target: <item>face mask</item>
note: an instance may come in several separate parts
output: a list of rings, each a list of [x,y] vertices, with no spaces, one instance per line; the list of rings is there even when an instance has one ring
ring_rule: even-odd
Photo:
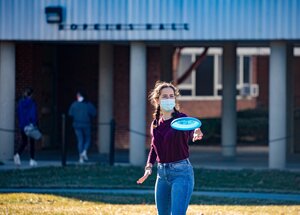
[[[165,111],[169,112],[173,110],[175,106],[175,99],[161,99],[160,102],[161,108]]]
[[[85,99],[81,96],[79,96],[78,98],[77,96],[77,101],[80,102],[81,102]]]

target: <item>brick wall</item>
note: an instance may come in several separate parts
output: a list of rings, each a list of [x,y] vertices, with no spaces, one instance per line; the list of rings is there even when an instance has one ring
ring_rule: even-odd
[[[128,148],[129,142],[129,131],[128,133],[129,125],[129,75],[130,51],[129,46],[125,45],[114,46],[114,99],[114,114],[116,122],[116,129],[115,143],[117,148]]]
[[[24,88],[29,86],[33,86],[34,84],[33,79],[34,81],[34,71],[35,65],[34,67],[35,50],[35,46],[31,44],[17,44],[16,47],[16,98],[22,97],[22,93]]]
[[[147,49],[147,95],[148,97],[150,92],[154,87],[156,81],[160,80],[161,76],[161,68],[160,64],[161,64],[160,52],[160,48],[158,47],[151,47]],[[150,126],[153,119],[153,117],[154,107],[151,105],[149,100],[147,100],[147,108],[146,117],[147,121],[146,126],[146,131],[148,136],[147,139],[147,146],[150,146],[151,141],[150,134]]]
[[[259,95],[257,99],[258,107],[264,107],[264,108],[268,107],[269,89],[269,56],[258,56],[257,59],[257,67],[256,65],[257,71],[257,82],[259,86]]]
[[[190,116],[202,118],[209,118],[220,117],[222,109],[221,105],[222,101],[220,100],[204,100],[202,101],[180,101],[180,110]],[[237,109],[238,111],[243,110],[252,109],[256,108],[256,100],[254,99],[238,99],[237,102]]]

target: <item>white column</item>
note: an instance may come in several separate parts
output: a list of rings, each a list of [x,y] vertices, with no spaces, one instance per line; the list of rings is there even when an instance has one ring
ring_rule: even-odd
[[[109,153],[110,141],[110,124],[105,124],[110,122],[113,117],[113,103],[114,99],[113,86],[113,45],[107,44],[101,44],[99,47],[99,85],[98,89],[99,89],[98,93],[99,97],[98,102],[98,148],[99,152],[104,153]]]
[[[270,68],[269,75],[270,79],[269,84],[269,168],[275,168],[280,169],[285,168],[286,160],[286,142],[287,144],[286,135],[287,118],[286,107],[286,88],[287,90],[286,81],[286,44],[283,42],[271,42]]]
[[[236,48],[235,44],[226,44],[223,48],[223,67],[222,72],[223,86],[222,109],[222,152],[223,156],[231,158],[235,156],[236,152],[236,137],[237,133],[236,112]]]
[[[141,166],[145,165],[145,145],[146,137],[143,135],[146,134],[146,104],[147,100],[146,89],[146,47],[144,43],[138,42],[131,43],[130,58],[130,149],[129,156],[130,164],[134,165]]]
[[[13,157],[14,149],[14,137],[15,135],[13,131],[15,128],[15,47],[14,43],[0,42],[0,160],[5,160],[9,159]]]

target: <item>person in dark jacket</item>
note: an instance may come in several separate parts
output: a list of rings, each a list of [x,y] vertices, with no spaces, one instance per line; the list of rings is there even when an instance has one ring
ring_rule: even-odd
[[[73,119],[73,127],[77,138],[78,144],[79,159],[79,163],[83,163],[88,160],[87,152],[90,146],[91,142],[91,122],[92,118],[96,116],[96,109],[92,103],[88,101],[87,101],[86,97],[82,91],[78,91],[76,95],[77,100],[72,103],[69,109],[69,114]]]
[[[19,100],[17,107],[17,112],[18,124],[21,134],[22,142],[15,155],[14,156],[14,161],[16,165],[21,165],[20,155],[22,154],[25,148],[28,145],[28,141],[30,144],[30,158],[29,165],[31,166],[35,166],[38,164],[35,160],[35,140],[32,138],[27,136],[24,131],[25,126],[32,124],[35,126],[37,125],[37,106],[35,102],[32,98],[33,93],[33,89],[31,87],[27,87],[24,91],[23,93],[23,97]]]

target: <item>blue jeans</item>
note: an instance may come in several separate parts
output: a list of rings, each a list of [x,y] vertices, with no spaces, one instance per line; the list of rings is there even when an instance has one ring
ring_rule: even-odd
[[[78,149],[79,153],[81,153],[85,150],[87,151],[91,143],[91,128],[89,127],[74,127],[74,130],[77,138],[78,144]]]
[[[170,163],[158,163],[157,168],[157,177],[155,187],[155,200],[157,209],[159,215],[182,215],[186,214],[186,213],[194,187],[194,175],[193,168],[188,159]]]

